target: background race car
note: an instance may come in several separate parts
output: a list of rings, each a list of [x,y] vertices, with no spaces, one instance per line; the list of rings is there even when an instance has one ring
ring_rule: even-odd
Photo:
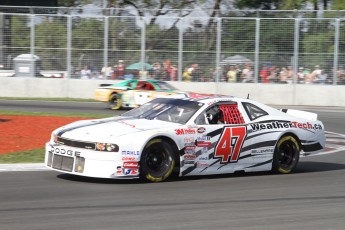
[[[130,108],[137,107],[155,98],[179,93],[183,93],[172,86],[168,83],[163,81],[153,80],[139,80],[133,79],[131,80],[126,80],[122,82],[115,84],[102,84],[96,89],[95,96],[96,100],[108,103],[111,109]]]
[[[120,116],[102,119],[81,121],[70,124],[53,131],[50,141],[46,145],[46,152],[45,163],[47,167],[57,171],[82,176],[106,178],[141,178],[152,182],[161,181],[173,176],[181,176],[223,174],[238,172],[272,171],[280,173],[289,173],[293,171],[298,163],[300,156],[308,156],[318,153],[324,149],[325,145],[324,126],[315,113],[293,110],[278,110],[252,100],[232,97],[221,97],[189,98],[157,98],[139,107],[126,112]]]

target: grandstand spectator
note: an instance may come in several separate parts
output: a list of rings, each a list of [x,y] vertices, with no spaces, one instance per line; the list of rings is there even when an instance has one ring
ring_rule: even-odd
[[[170,80],[171,81],[177,81],[178,71],[178,69],[176,65],[172,65],[171,67]]]
[[[104,79],[111,79],[112,75],[112,68],[110,67],[105,67],[107,66],[104,67],[101,69],[101,73],[103,73]]]
[[[313,83],[318,84],[325,84],[327,79],[328,75],[323,68],[320,73],[320,74],[317,75],[313,82]]]
[[[208,71],[207,77],[205,79],[206,82],[211,82],[215,80],[214,73],[214,69],[212,68],[211,67]]]
[[[237,82],[241,82],[242,69],[241,69],[239,65],[235,65],[236,75],[236,80]]]
[[[119,60],[118,63],[118,77],[119,77],[123,78],[125,74],[125,65],[123,60]]]
[[[279,68],[275,67],[277,66],[272,66],[269,70],[269,79],[270,83],[274,83],[278,81],[279,72]]]
[[[202,74],[203,74],[199,65],[197,64],[192,64],[191,69],[192,67],[192,75],[191,73],[193,80],[191,81],[198,82],[202,81]]]
[[[236,66],[230,66],[226,76],[227,76],[227,82],[236,82],[236,77],[237,73],[235,67]]]
[[[279,83],[286,84],[288,83],[288,72],[287,68],[283,67],[282,67],[280,72],[279,75]]]
[[[266,66],[264,66],[262,70],[260,72],[260,79],[262,83],[269,83],[269,74],[268,67]]]
[[[336,74],[337,80],[337,84],[340,85],[345,85],[345,70],[343,66],[340,66],[339,70],[337,72],[337,76]]]
[[[319,65],[316,65],[314,71],[312,72],[310,77],[312,82],[313,82],[317,81],[320,77],[322,71]]]
[[[250,83],[254,82],[253,75],[254,74],[252,69],[251,68],[250,64],[246,64],[246,65],[242,72],[241,78],[243,83]]]
[[[295,75],[293,70],[291,66],[288,66],[287,69],[287,80],[285,80],[289,83],[293,83],[293,80]]]
[[[168,59],[167,59],[164,64],[164,79],[161,80],[170,80],[171,76],[172,69],[171,65],[171,61]]]
[[[162,78],[162,68],[160,63],[158,62],[153,63],[153,69],[152,78],[157,80]]]
[[[304,71],[305,80],[305,84],[309,84],[312,83],[312,74],[309,68],[306,68]]]
[[[118,65],[114,65],[113,72],[111,78],[113,80],[114,80],[118,79],[120,75]]]
[[[297,75],[298,80],[297,78],[297,83],[303,84],[305,82],[305,78],[304,69],[303,67],[299,67]]]
[[[91,75],[91,70],[90,70],[88,65],[83,66],[85,67],[80,71],[80,79],[90,79]]]
[[[183,76],[183,81],[187,82],[191,82],[192,80],[192,74],[191,76],[192,72],[192,68],[190,68],[186,67],[184,70],[183,74],[182,78]]]

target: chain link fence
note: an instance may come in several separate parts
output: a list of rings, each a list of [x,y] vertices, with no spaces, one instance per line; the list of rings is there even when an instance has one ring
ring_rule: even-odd
[[[345,23],[343,11],[330,11],[326,12],[300,11],[274,12],[270,11],[241,11],[227,12],[227,17],[221,16],[215,18],[190,16],[186,17],[170,16],[153,17],[149,15],[142,17],[129,14],[125,16],[118,16],[120,9],[101,9],[91,12],[76,8],[23,8],[21,13],[10,7],[0,7],[0,70],[2,75],[15,75],[15,58],[22,54],[37,55],[40,59],[40,70],[48,72],[52,75],[62,72],[68,78],[106,79],[151,78],[170,81],[241,82],[321,84],[345,84]],[[178,12],[183,16],[183,11]]]

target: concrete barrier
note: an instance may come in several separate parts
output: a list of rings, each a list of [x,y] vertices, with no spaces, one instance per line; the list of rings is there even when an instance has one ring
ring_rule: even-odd
[[[303,105],[326,106],[345,106],[345,86],[299,84],[295,85],[291,84],[280,84],[228,83],[222,82],[218,83],[210,82],[170,82],[170,84],[183,91],[190,91],[200,93],[213,93],[230,95],[245,98],[249,94],[250,98],[267,104],[276,105]],[[119,81],[101,80],[86,80],[59,78],[34,78],[12,77],[0,77],[0,97],[28,97],[51,98],[74,98],[93,99],[95,89],[102,83],[115,83]]]

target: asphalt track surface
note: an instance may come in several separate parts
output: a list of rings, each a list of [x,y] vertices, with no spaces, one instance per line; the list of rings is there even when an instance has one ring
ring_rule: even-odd
[[[204,230],[215,229],[272,230],[282,229],[315,230],[345,230],[345,150],[333,153],[301,159],[296,172],[288,175],[277,175],[269,173],[255,173],[202,177],[188,177],[161,183],[142,183],[137,180],[111,180],[83,178],[49,171],[0,172],[0,230],[77,229],[122,229],[158,229]],[[116,114],[122,113],[108,110],[100,103],[74,103],[6,101],[0,100],[0,110],[52,111],[56,109],[59,111]],[[326,126],[326,131],[345,134],[345,108],[296,107],[317,113]]]

